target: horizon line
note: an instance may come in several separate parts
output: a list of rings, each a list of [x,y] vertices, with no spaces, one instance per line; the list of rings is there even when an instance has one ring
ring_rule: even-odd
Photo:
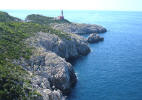
[[[97,9],[0,9],[0,11],[7,10],[20,10],[18,11],[23,10],[28,10],[26,11],[33,10],[34,11],[38,10],[42,10],[45,11],[43,10],[54,11],[62,10],[67,11],[116,11],[120,12],[118,11],[125,12],[142,12],[142,10],[103,10],[99,9],[101,10]]]

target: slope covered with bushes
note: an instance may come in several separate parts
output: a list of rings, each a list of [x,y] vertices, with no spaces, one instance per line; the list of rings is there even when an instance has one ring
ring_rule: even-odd
[[[15,21],[21,21],[21,20],[15,17],[9,15],[8,13],[0,11],[0,22],[4,22]]]
[[[33,15],[29,15],[26,17],[26,21],[28,21],[40,24],[48,25],[52,23],[72,23],[67,20],[66,19],[62,20],[56,20],[55,18],[51,17],[49,17],[41,15],[35,14],[31,14]]]
[[[55,30],[48,26],[29,22],[22,22],[17,18],[11,16],[6,13],[2,12],[0,12],[0,100],[18,100],[23,99],[28,100],[26,99],[31,98],[31,94],[33,94],[31,88],[30,80],[27,79],[28,74],[21,66],[14,63],[16,61],[22,58],[27,59],[29,59],[32,54],[32,52],[33,48],[29,47],[24,41],[28,38],[36,34],[36,33],[41,31],[44,32],[52,34],[55,34],[61,38],[69,38],[68,36],[69,34],[64,33],[60,31]],[[35,90],[34,94],[37,94]]]

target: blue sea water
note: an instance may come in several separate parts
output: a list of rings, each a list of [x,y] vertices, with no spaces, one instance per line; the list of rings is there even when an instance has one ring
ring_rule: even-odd
[[[111,11],[64,11],[65,15],[65,17],[69,20],[74,22],[94,24],[99,24],[107,28],[108,32],[100,35],[105,38],[104,41],[96,44],[90,44],[91,52],[89,55],[82,57],[75,61],[73,63],[74,68],[76,73],[77,73],[78,81],[76,85],[72,90],[72,92],[68,98],[70,100],[142,100],[142,12],[131,12]],[[28,14],[35,13],[41,14],[49,16],[58,16],[60,12],[59,11],[33,10],[27,11],[29,10],[6,10],[6,11],[15,16],[24,19]]]

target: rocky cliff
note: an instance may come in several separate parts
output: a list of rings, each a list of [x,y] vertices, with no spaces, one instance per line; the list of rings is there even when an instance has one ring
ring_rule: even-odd
[[[76,58],[76,57],[88,54],[90,51],[90,49],[87,44],[87,40],[80,36],[73,34],[68,36],[68,38],[62,38],[54,34],[51,34],[42,32],[38,32],[37,34],[32,37],[28,38],[26,42],[27,43],[31,46],[35,48],[34,53],[31,59],[27,61],[25,61],[23,65],[24,69],[33,73],[33,69],[36,76],[33,82],[35,89],[41,93],[44,99],[45,100],[51,100],[53,99],[47,99],[47,97],[49,98],[49,94],[51,95],[52,93],[54,99],[56,97],[58,93],[58,98],[66,99],[62,96],[62,92],[64,94],[68,94],[70,91],[72,87],[76,82],[77,81],[75,73],[73,68],[71,64],[66,61],[68,59]],[[34,70],[33,67],[26,67],[28,66],[34,66]],[[61,100],[62,99],[58,99],[57,100]],[[56,99],[55,99],[52,100],[56,100]],[[48,86],[47,84],[48,82]]]
[[[30,79],[32,83],[33,88],[39,93],[41,94],[41,96],[40,98],[36,96],[35,99],[38,100],[65,100],[65,96],[63,96],[63,92],[64,94],[69,92],[73,84],[75,84],[76,80],[76,76],[72,67],[70,63],[66,62],[65,59],[62,58],[58,56],[54,53],[50,51],[46,51],[45,49],[41,47],[42,48],[36,48],[35,53],[31,58],[30,60],[20,63],[24,68],[26,70],[30,73],[31,73],[32,77]],[[31,67],[28,67],[29,66]]]
[[[39,32],[37,35],[36,34],[34,38],[33,36],[31,40],[34,40],[30,42],[32,42],[32,44],[36,42],[33,41],[36,41],[39,47],[40,46],[41,46],[45,48],[46,50],[54,52],[59,56],[63,58],[68,59],[75,58],[79,56],[88,54],[90,51],[90,49],[87,44],[87,40],[84,38],[80,36],[74,34],[70,34],[69,33],[68,38],[61,38],[58,36],[54,34],[53,35],[48,33]]]
[[[27,18],[27,19],[24,23],[19,19],[11,16],[6,13],[0,12],[0,48],[1,46],[0,53],[0,82],[2,83],[0,86],[0,99],[5,100],[29,99],[32,100],[64,100],[66,99],[65,95],[69,93],[72,87],[76,83],[77,79],[73,68],[71,64],[67,60],[86,55],[90,52],[90,48],[88,47],[88,43],[86,39],[78,35],[77,34],[84,33],[90,33],[95,31],[100,32],[104,32],[106,31],[103,27],[95,25],[79,24],[75,24],[70,22],[66,20],[62,21],[57,21],[52,18],[48,17],[44,17],[44,18],[40,15],[35,15]],[[70,34],[72,33],[77,33],[75,34]]]

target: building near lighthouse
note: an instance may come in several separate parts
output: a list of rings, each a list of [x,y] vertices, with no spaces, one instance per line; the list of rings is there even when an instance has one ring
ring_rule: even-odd
[[[57,19],[60,20],[64,20],[63,10],[61,10],[61,16],[58,16]]]

